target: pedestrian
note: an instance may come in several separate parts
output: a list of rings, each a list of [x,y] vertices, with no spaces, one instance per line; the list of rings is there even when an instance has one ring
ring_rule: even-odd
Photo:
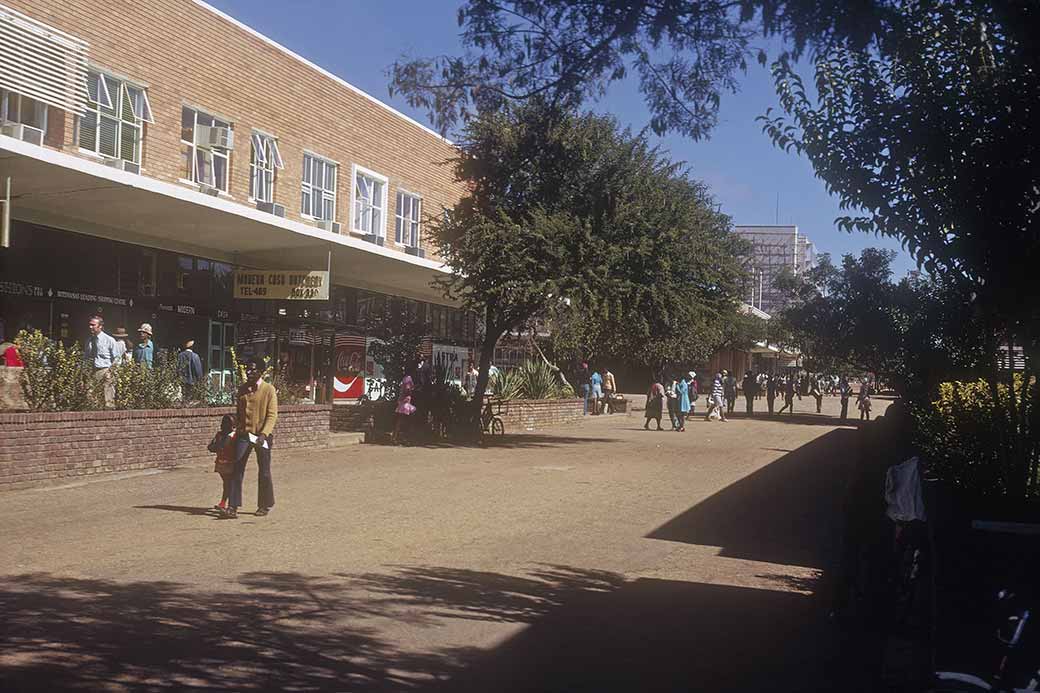
[[[746,413],[749,417],[753,414],[754,402],[758,392],[758,383],[751,371],[746,371],[742,384],[742,389],[746,404]]]
[[[714,377],[707,412],[705,418],[706,421],[711,419],[713,415],[718,419],[723,421],[727,421],[725,414],[726,405],[724,395],[723,372],[717,372]]]
[[[766,395],[768,412],[771,416],[774,412],[774,405],[778,390],[778,378],[774,375],[768,375],[766,382]]]
[[[696,412],[695,413],[696,402],[699,398],[699,386],[696,377],[696,373],[692,370],[687,373],[687,380],[690,403],[690,411],[687,419],[695,416]]]
[[[258,465],[258,487],[256,516],[266,516],[275,503],[271,468],[272,460],[273,432],[278,416],[277,392],[273,386],[261,378],[266,367],[262,357],[254,357],[247,362],[245,382],[238,389],[237,398],[235,463],[227,508],[221,516],[225,519],[237,519],[237,509],[242,505],[242,492],[247,462],[251,453],[255,451]]]
[[[793,415],[793,403],[797,387],[795,376],[788,376],[783,386],[784,404],[779,411],[778,414],[782,414],[785,410],[789,411],[789,415]]]
[[[650,387],[648,391],[645,409],[645,419],[644,429],[649,431],[649,425],[651,420],[656,420],[656,430],[660,431],[663,430],[661,426],[662,411],[663,401],[665,397],[665,393],[664,386],[659,382],[655,380]]]
[[[191,400],[196,383],[202,382],[203,376],[203,369],[200,357],[193,350],[194,340],[189,339],[184,342],[184,348],[177,357],[177,369],[181,382],[182,399],[186,401]]]
[[[152,326],[148,323],[142,323],[138,329],[139,343],[133,348],[133,360],[138,363],[142,363],[149,367],[153,367],[155,347],[153,337]]]
[[[583,415],[587,415],[589,411],[589,400],[591,393],[591,384],[590,379],[591,375],[587,362],[581,362],[578,373],[577,381],[580,385],[580,391],[583,401]]]
[[[475,364],[468,371],[466,387],[466,392],[471,398],[475,396],[476,392],[476,386],[479,375],[479,371]]]
[[[594,369],[590,377],[591,393],[591,403],[592,413],[597,416],[600,412],[600,404],[603,397],[603,379],[600,373]]]
[[[132,362],[133,346],[129,339],[129,335],[124,327],[120,326],[113,331],[112,336],[118,343],[119,356],[116,362],[120,365]]]
[[[851,393],[851,387],[846,378],[842,376],[839,381],[838,385],[841,407],[841,412],[840,417],[841,421],[846,421],[848,413],[848,406]]]
[[[816,400],[816,413],[822,413],[822,403],[823,395],[820,383],[818,377],[810,376],[809,393]]]
[[[722,370],[723,380],[724,395],[726,403],[726,413],[731,414],[734,412],[737,382],[735,377],[726,370]]]
[[[227,508],[227,504],[230,498],[232,481],[234,474],[236,448],[235,439],[235,420],[233,415],[227,413],[222,417],[220,428],[207,448],[211,452],[217,455],[215,462],[214,471],[218,473],[222,480],[222,495],[219,503],[213,507],[223,513]]]
[[[677,380],[672,376],[667,379],[668,384],[665,389],[667,408],[673,431],[678,431],[680,427],[679,418],[679,407],[677,387]]]
[[[870,421],[871,403],[871,398],[872,390],[869,378],[862,381],[857,400],[857,405],[860,412],[860,420]]]
[[[689,383],[683,378],[676,380],[676,390],[678,405],[678,431],[685,432],[685,422],[691,411],[691,405],[689,389]]]
[[[414,382],[411,376],[406,374],[400,384],[400,391],[395,410],[395,417],[394,430],[392,436],[392,443],[396,446],[400,441],[400,431],[402,427],[416,411],[416,406],[411,402],[414,395]]]
[[[604,414],[609,407],[610,413],[614,412],[613,398],[616,391],[616,383],[614,374],[609,369],[605,369],[603,376],[603,390]]]
[[[113,408],[115,401],[115,389],[111,368],[119,363],[119,346],[115,339],[104,331],[104,319],[99,315],[92,315],[88,321],[89,334],[84,358],[89,367],[93,368],[93,376],[96,382],[100,383],[103,390],[104,403],[106,408]]]

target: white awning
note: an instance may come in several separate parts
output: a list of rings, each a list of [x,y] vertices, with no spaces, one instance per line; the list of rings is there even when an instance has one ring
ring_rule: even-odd
[[[75,113],[82,112],[86,104],[87,50],[87,43],[0,4],[0,87],[37,100],[48,105]]]

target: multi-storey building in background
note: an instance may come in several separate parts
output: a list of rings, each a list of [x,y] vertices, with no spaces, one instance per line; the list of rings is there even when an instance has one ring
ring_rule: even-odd
[[[269,356],[319,402],[336,393],[358,396],[365,385],[349,375],[365,367],[371,317],[394,310],[430,323],[429,353],[462,371],[476,328],[473,320],[446,302],[430,281],[446,271],[424,231],[464,194],[447,162],[456,149],[436,133],[199,0],[1,0],[0,11],[0,191],[10,178],[10,247],[0,249],[0,330],[9,338],[29,326],[68,342],[84,339],[90,314],[101,313],[109,331],[151,323],[158,347],[175,347],[192,338],[215,384],[230,377],[230,349]],[[269,300],[233,290],[235,270],[330,271],[328,300]]]
[[[786,270],[798,275],[814,265],[814,248],[812,242],[794,226],[764,225],[734,226],[734,232],[749,241],[753,245],[748,261],[748,278],[746,283],[744,300],[751,306],[771,315],[782,309],[786,298],[776,287],[775,282],[778,276]]]

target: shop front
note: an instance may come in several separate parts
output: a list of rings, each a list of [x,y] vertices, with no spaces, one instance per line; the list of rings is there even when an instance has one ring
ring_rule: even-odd
[[[464,375],[476,324],[456,309],[345,286],[332,286],[321,300],[278,298],[235,298],[233,264],[21,222],[12,223],[12,247],[0,250],[0,330],[12,341],[21,329],[36,329],[67,345],[87,340],[89,317],[100,314],[109,333],[123,327],[135,344],[139,325],[149,323],[157,349],[179,351],[190,339],[213,388],[226,388],[234,383],[233,349],[240,363],[254,356],[263,356],[303,400],[321,404],[344,398],[356,400],[384,377],[369,348],[378,335],[373,327],[391,311],[399,311],[430,327],[431,335],[426,341],[425,357],[442,360],[455,380]]]

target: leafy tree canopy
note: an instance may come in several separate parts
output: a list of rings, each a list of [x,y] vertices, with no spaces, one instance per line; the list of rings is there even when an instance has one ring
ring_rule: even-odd
[[[772,66],[783,115],[763,117],[764,128],[777,146],[807,155],[817,174],[852,214],[838,219],[838,227],[898,237],[932,275],[963,284],[974,293],[992,328],[1037,338],[1040,319],[1036,302],[1020,300],[1033,283],[1032,271],[1040,260],[1040,237],[1037,232],[1040,210],[1040,133],[1034,125],[1040,113],[1040,49],[1034,28],[1040,21],[1040,7],[1035,3],[947,2],[939,0],[905,0],[889,20],[888,29],[867,46],[837,41],[815,55],[815,94],[808,90],[789,60],[780,59]]]
[[[660,358],[659,349],[674,349],[677,357],[690,341],[677,339],[703,328],[708,334],[722,317],[732,315],[741,274],[736,258],[743,242],[729,231],[729,219],[716,211],[704,185],[688,179],[680,167],[668,161],[642,138],[620,130],[613,119],[591,115],[572,116],[538,100],[509,106],[470,122],[455,165],[457,178],[471,191],[433,231],[434,241],[454,274],[439,280],[446,295],[483,318],[485,329],[481,379],[485,377],[494,345],[505,331],[520,329],[536,318],[567,317],[582,327],[582,339],[606,352],[621,353],[649,362]]]
[[[885,29],[894,3],[878,0],[697,0],[658,2],[642,0],[466,0],[457,13],[464,53],[458,56],[403,57],[390,67],[390,93],[402,93],[413,107],[426,108],[435,127],[446,133],[470,119],[476,113],[497,111],[504,103],[538,96],[560,106],[575,107],[587,99],[602,97],[610,83],[635,73],[651,114],[650,127],[658,134],[674,131],[700,140],[715,126],[721,95],[737,90],[736,75],[753,55],[749,43],[757,32],[785,37],[797,56],[808,45],[822,45],[834,39],[847,39],[860,46]],[[765,63],[765,54],[758,50],[758,59]]]
[[[894,252],[867,247],[859,256],[845,255],[839,268],[826,261],[815,271],[791,280],[792,304],[777,318],[789,333],[791,341],[818,370],[843,369],[875,373],[907,395],[921,394],[941,379],[961,374],[984,372],[988,366],[986,338],[977,309],[958,284],[919,276],[893,282],[890,274]]]

